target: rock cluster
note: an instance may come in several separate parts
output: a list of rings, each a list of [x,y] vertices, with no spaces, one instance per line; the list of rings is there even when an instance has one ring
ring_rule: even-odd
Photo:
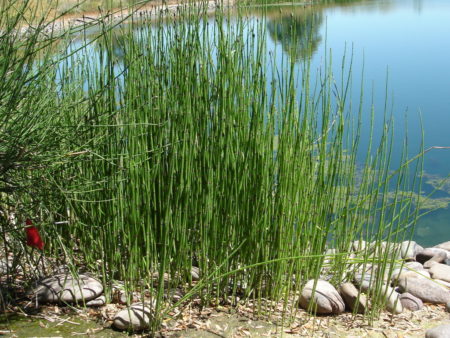
[[[363,241],[353,242],[353,249],[355,253],[369,250],[370,257],[374,257],[387,250],[390,254],[403,262],[397,266],[386,266],[384,273],[381,277],[375,278],[376,274],[380,275],[375,265],[367,264],[355,272],[353,283],[347,281],[339,286],[339,292],[329,283],[321,279],[308,281],[302,291],[299,304],[303,308],[311,312],[321,314],[338,314],[344,311],[344,304],[351,311],[362,313],[366,312],[370,307],[370,296],[381,295],[385,305],[385,309],[394,314],[402,313],[405,309],[415,312],[423,307],[423,303],[446,304],[450,309],[450,266],[446,264],[450,259],[450,242],[446,242],[431,248],[423,248],[413,241],[409,241],[398,244],[374,243],[367,243]]]

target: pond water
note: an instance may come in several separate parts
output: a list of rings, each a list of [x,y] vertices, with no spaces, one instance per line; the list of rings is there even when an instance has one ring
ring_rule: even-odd
[[[401,151],[407,130],[409,158],[421,152],[422,132],[425,149],[432,146],[450,147],[450,44],[446,43],[450,34],[450,0],[360,0],[324,6],[309,6],[289,3],[249,8],[248,27],[262,23],[265,28],[267,53],[282,55],[277,62],[293,59],[300,65],[305,59],[310,61],[312,73],[323,68],[331,57],[334,71],[338,78],[342,72],[341,63],[342,58],[352,59],[353,85],[351,93],[352,101],[358,105],[362,87],[364,91],[363,122],[361,129],[361,150],[367,149],[369,139],[371,107],[373,102],[375,112],[374,123],[375,135],[382,127],[385,110],[394,117],[395,131],[393,150],[393,170],[401,155]],[[450,149],[434,149],[425,154],[423,194],[426,195],[438,187],[437,191],[428,200],[423,212],[435,208],[438,209],[420,218],[416,228],[416,239],[421,245],[430,246],[450,239],[449,225],[450,221],[450,182],[440,184],[450,173]],[[119,47],[114,50],[120,59],[121,51]],[[72,48],[79,47],[82,41],[73,43]],[[364,83],[361,88],[361,75]]]
[[[375,130],[381,126],[387,91],[388,112],[392,112],[395,121],[394,158],[399,156],[406,128],[408,132],[409,157],[419,153],[423,130],[425,148],[435,146],[450,147],[450,44],[446,42],[450,34],[450,2],[445,0],[369,0],[325,7],[304,8],[288,6],[280,6],[267,10],[268,49],[280,48],[287,54],[293,45],[306,46],[302,40],[309,40],[312,69],[323,67],[325,53],[332,54],[335,74],[340,72],[340,60],[346,55],[353,55],[354,90],[353,97],[358,100],[360,92],[361,71],[364,67],[365,114],[368,119],[372,100],[375,107]],[[439,209],[421,218],[416,226],[416,240],[423,245],[433,245],[450,239],[450,210],[448,206],[450,199],[450,183],[445,183],[432,197],[429,203]],[[424,165],[425,175],[423,190],[425,194],[433,190],[450,172],[450,148],[426,152]],[[363,123],[361,149],[366,148],[369,132],[369,123]],[[292,22],[299,28],[296,35],[290,34]],[[298,50],[297,57],[306,57]]]

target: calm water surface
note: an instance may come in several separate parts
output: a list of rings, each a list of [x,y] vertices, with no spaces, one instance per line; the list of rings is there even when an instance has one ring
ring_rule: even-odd
[[[373,0],[324,8],[306,9],[284,6],[269,11],[267,21],[269,48],[282,48],[287,54],[292,49],[288,45],[306,45],[297,42],[309,38],[313,47],[311,58],[312,67],[318,69],[323,66],[326,52],[332,56],[335,72],[340,73],[340,61],[344,55],[353,55],[354,86],[353,97],[356,102],[359,98],[360,90],[361,71],[364,65],[365,119],[368,120],[372,98],[375,106],[375,126],[381,126],[387,89],[388,112],[392,112],[395,120],[395,135],[394,156],[399,157],[405,131],[407,128],[410,157],[419,152],[423,129],[425,147],[450,145],[450,0]],[[450,211],[448,207],[450,200],[450,184],[446,183],[434,196],[430,204],[442,207],[438,210],[421,218],[416,228],[416,240],[423,245],[433,245],[440,242],[450,240]],[[425,175],[424,193],[431,192],[438,181],[450,174],[450,149],[429,151],[425,157]],[[299,28],[297,36],[289,35],[292,19],[297,27],[311,27],[311,32],[303,33]],[[362,130],[362,150],[367,144],[369,128],[369,123],[364,123]]]
[[[363,73],[364,104],[361,149],[365,149],[368,144],[370,125],[369,121],[372,101],[375,108],[375,131],[381,129],[385,104],[387,102],[387,111],[393,115],[395,124],[394,158],[399,158],[406,129],[408,133],[409,156],[413,156],[420,151],[423,130],[425,147],[438,146],[450,146],[450,0],[363,0],[358,2],[329,6],[309,7],[287,4],[264,7],[265,15],[261,15],[262,8],[251,8],[248,27],[262,23],[266,29],[267,52],[277,55],[284,55],[277,60],[295,59],[299,65],[306,59],[310,60],[312,73],[323,68],[328,59],[332,58],[335,75],[340,76],[342,58],[353,59],[353,80],[352,101],[358,106],[361,90],[361,74]],[[428,204],[441,208],[421,218],[416,228],[416,240],[421,244],[427,246],[450,240],[450,183],[446,183],[434,195]],[[425,176],[424,193],[428,193],[444,178],[450,174],[450,149],[429,151],[425,157]]]

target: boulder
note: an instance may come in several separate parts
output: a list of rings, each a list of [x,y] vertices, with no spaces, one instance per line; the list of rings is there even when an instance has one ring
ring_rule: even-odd
[[[430,267],[429,271],[433,279],[437,279],[442,280],[448,282],[450,282],[450,266],[445,264],[434,264],[434,265]]]
[[[450,241],[448,241],[443,243],[442,243],[435,246],[433,247],[435,248],[444,249],[442,250],[450,251]]]
[[[309,280],[306,284],[302,291],[300,298],[300,305],[303,309],[310,310],[315,313],[322,314],[338,314],[343,312],[345,308],[344,301],[335,288],[329,282],[322,280],[313,280]]]
[[[353,311],[357,313],[364,314],[368,309],[368,301],[366,296],[358,291],[356,287],[351,283],[343,283],[339,288],[339,292],[343,299],[346,305]]]
[[[71,303],[78,303],[84,301],[89,301],[98,297],[103,293],[103,286],[99,281],[89,276],[82,274],[73,277],[71,274],[58,274],[54,276],[46,278],[38,282],[38,286],[33,291],[34,295],[38,301],[46,303],[56,303],[60,302]]]
[[[450,337],[450,324],[445,324],[433,328],[426,331],[425,338],[446,338]]]
[[[423,308],[423,304],[422,300],[407,292],[405,292],[399,296],[401,304],[402,304],[403,308],[407,309],[411,311],[417,311]]]
[[[424,278],[412,278],[408,277],[399,279],[399,288],[402,293],[407,292],[412,294],[420,299],[424,302],[439,304],[445,304],[450,301],[450,291],[445,287],[439,285],[431,280]]]
[[[118,312],[115,316],[113,321],[113,325],[115,329],[126,331],[141,331],[147,329],[150,325],[150,321],[152,317],[152,313],[151,306],[146,303],[136,303],[125,309]]]

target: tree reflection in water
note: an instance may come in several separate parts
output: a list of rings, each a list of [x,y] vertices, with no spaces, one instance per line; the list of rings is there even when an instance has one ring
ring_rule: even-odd
[[[316,11],[310,10],[303,10],[288,14],[275,17],[269,15],[268,18],[267,27],[271,38],[282,45],[283,50],[293,59],[297,60],[311,57],[316,51],[322,39],[320,32],[320,28],[323,22],[323,13],[320,9]]]

